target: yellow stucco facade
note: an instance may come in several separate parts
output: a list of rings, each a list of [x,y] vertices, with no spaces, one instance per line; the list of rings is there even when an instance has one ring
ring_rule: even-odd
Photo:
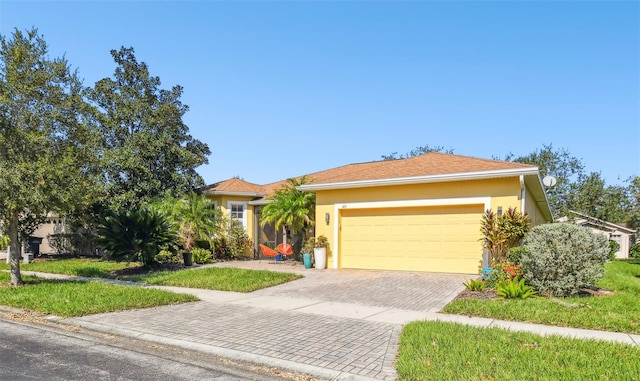
[[[497,211],[499,207],[504,211],[511,207],[521,210],[523,205],[535,224],[546,222],[531,193],[522,189],[523,183],[518,176],[502,178],[354,188],[316,191],[316,236],[324,235],[330,240],[327,262],[328,268],[364,268],[442,272],[477,273],[482,266],[482,250],[480,228],[481,215],[486,208]],[[330,219],[326,223],[327,213]]]
[[[232,205],[242,205],[243,209],[242,223],[245,228],[245,230],[252,241],[255,242],[255,230],[256,232],[254,209],[253,205],[249,204],[255,197],[251,196],[233,195],[207,195],[207,198],[215,202],[217,208],[219,208],[226,218],[230,218]],[[247,251],[244,255],[253,256],[252,252]]]

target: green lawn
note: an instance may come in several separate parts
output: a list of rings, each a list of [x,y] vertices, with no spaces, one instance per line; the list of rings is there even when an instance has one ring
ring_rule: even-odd
[[[150,284],[240,292],[249,292],[277,285],[301,278],[302,275],[261,270],[251,270],[228,268],[211,268],[199,269],[195,268],[176,271],[168,271],[132,276],[118,276],[119,279],[146,283]],[[64,259],[62,260],[47,261],[28,264],[21,264],[21,270],[100,278],[113,278],[109,271],[126,268],[128,264],[92,259]],[[0,270],[9,270],[9,264],[1,263]],[[139,263],[131,263],[129,267],[139,266]]]
[[[206,268],[204,269],[199,269],[168,272],[163,272],[136,277],[130,279],[151,284],[206,289],[226,291],[245,292],[249,292],[277,285],[301,278],[301,275],[290,273],[285,273],[262,270],[251,270],[232,268]]]
[[[640,380],[640,348],[627,345],[591,340],[582,340],[556,337],[543,337],[530,333],[512,332],[495,328],[480,328],[441,322],[414,322],[405,326],[402,332],[396,366],[400,380],[409,381],[434,380]]]
[[[119,270],[128,267],[132,267],[139,266],[139,263],[132,263],[128,264],[124,262],[119,262],[105,261],[98,259],[64,259],[62,260],[53,260],[20,265],[21,270],[28,271],[34,271],[61,274],[78,276],[91,277],[110,278],[108,272],[114,270]],[[0,263],[0,270],[7,270],[10,268],[8,263]]]
[[[557,300],[539,298],[534,298],[522,300],[456,300],[444,308],[443,312],[448,313],[545,324],[552,325],[632,333],[640,334],[640,264],[622,261],[614,261],[606,265],[606,272],[604,277],[597,286],[613,291],[615,295],[594,297],[576,297],[562,299],[560,304]],[[573,307],[567,307],[568,303]]]
[[[83,282],[52,280],[47,280],[29,276],[22,276],[27,285],[20,287],[1,286],[8,284],[10,277],[7,272],[0,272],[0,305],[9,306],[33,310],[47,314],[52,314],[64,317],[82,316],[92,314],[183,303],[200,300],[197,297],[185,294],[180,294],[159,290],[140,287],[114,285],[97,282]]]

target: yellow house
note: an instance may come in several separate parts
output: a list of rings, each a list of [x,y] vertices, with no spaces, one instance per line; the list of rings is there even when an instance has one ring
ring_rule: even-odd
[[[205,196],[213,201],[215,205],[232,221],[237,222],[243,226],[254,243],[254,254],[257,259],[258,253],[258,244],[266,244],[273,248],[279,243],[283,242],[284,238],[282,232],[276,232],[272,225],[262,226],[259,224],[261,208],[269,202],[268,197],[273,194],[276,189],[286,182],[279,182],[264,186],[248,182],[238,178],[234,178],[216,183],[203,188],[203,192]]]
[[[537,166],[432,152],[407,159],[352,164],[307,175],[309,182],[298,189],[316,193],[316,217],[315,236],[325,235],[330,241],[327,262],[328,268],[379,269],[477,274],[482,267],[483,255],[480,230],[481,217],[484,210],[491,209],[499,214],[511,207],[528,213],[534,225],[552,221],[552,216]],[[245,202],[246,207],[254,206],[251,216],[255,218],[255,212],[283,182],[261,186],[253,184]],[[229,194],[232,185],[239,187],[240,183],[222,183],[212,189],[231,212],[236,199],[240,194]],[[247,224],[247,228],[261,234],[255,226]],[[254,241],[260,241],[263,237],[255,235]],[[227,191],[221,189],[228,186]]]

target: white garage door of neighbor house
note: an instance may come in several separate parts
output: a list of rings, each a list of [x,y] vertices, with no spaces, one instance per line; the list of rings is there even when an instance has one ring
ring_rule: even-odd
[[[449,206],[409,207],[361,209],[341,209],[340,232],[339,267],[344,268],[419,271],[478,274],[481,267],[482,251],[480,225],[484,205],[456,205]]]

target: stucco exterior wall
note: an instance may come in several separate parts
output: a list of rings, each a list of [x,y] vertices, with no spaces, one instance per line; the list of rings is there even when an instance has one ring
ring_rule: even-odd
[[[256,230],[255,221],[254,206],[248,203],[256,197],[248,196],[216,195],[213,196],[207,196],[207,198],[215,202],[217,206],[228,219],[229,216],[231,203],[238,203],[244,205],[244,216],[243,221],[247,235],[255,244],[256,240],[255,234]],[[252,257],[253,257],[253,248],[244,253]]]
[[[520,182],[518,177],[467,181],[387,186],[353,189],[346,189],[319,191],[316,194],[316,222],[315,233],[316,237],[322,235],[328,238],[331,246],[327,252],[327,257],[328,268],[333,266],[335,245],[337,244],[336,227],[339,218],[334,211],[342,204],[362,202],[398,201],[409,200],[442,200],[480,198],[486,198],[490,199],[488,207],[496,211],[498,207],[502,207],[503,211],[511,207],[521,208],[520,193]],[[325,216],[328,212],[330,219],[329,223],[325,223]]]
[[[525,195],[525,212],[528,214],[533,226],[543,224],[549,222],[544,216],[541,211],[540,208],[529,190],[526,190]]]
[[[64,219],[57,217],[47,217],[45,222],[36,229],[36,230],[31,236],[43,238],[41,245],[40,243],[39,249],[41,254],[57,254],[56,250],[50,245],[48,237],[50,235],[57,234],[66,233],[66,228]]]

